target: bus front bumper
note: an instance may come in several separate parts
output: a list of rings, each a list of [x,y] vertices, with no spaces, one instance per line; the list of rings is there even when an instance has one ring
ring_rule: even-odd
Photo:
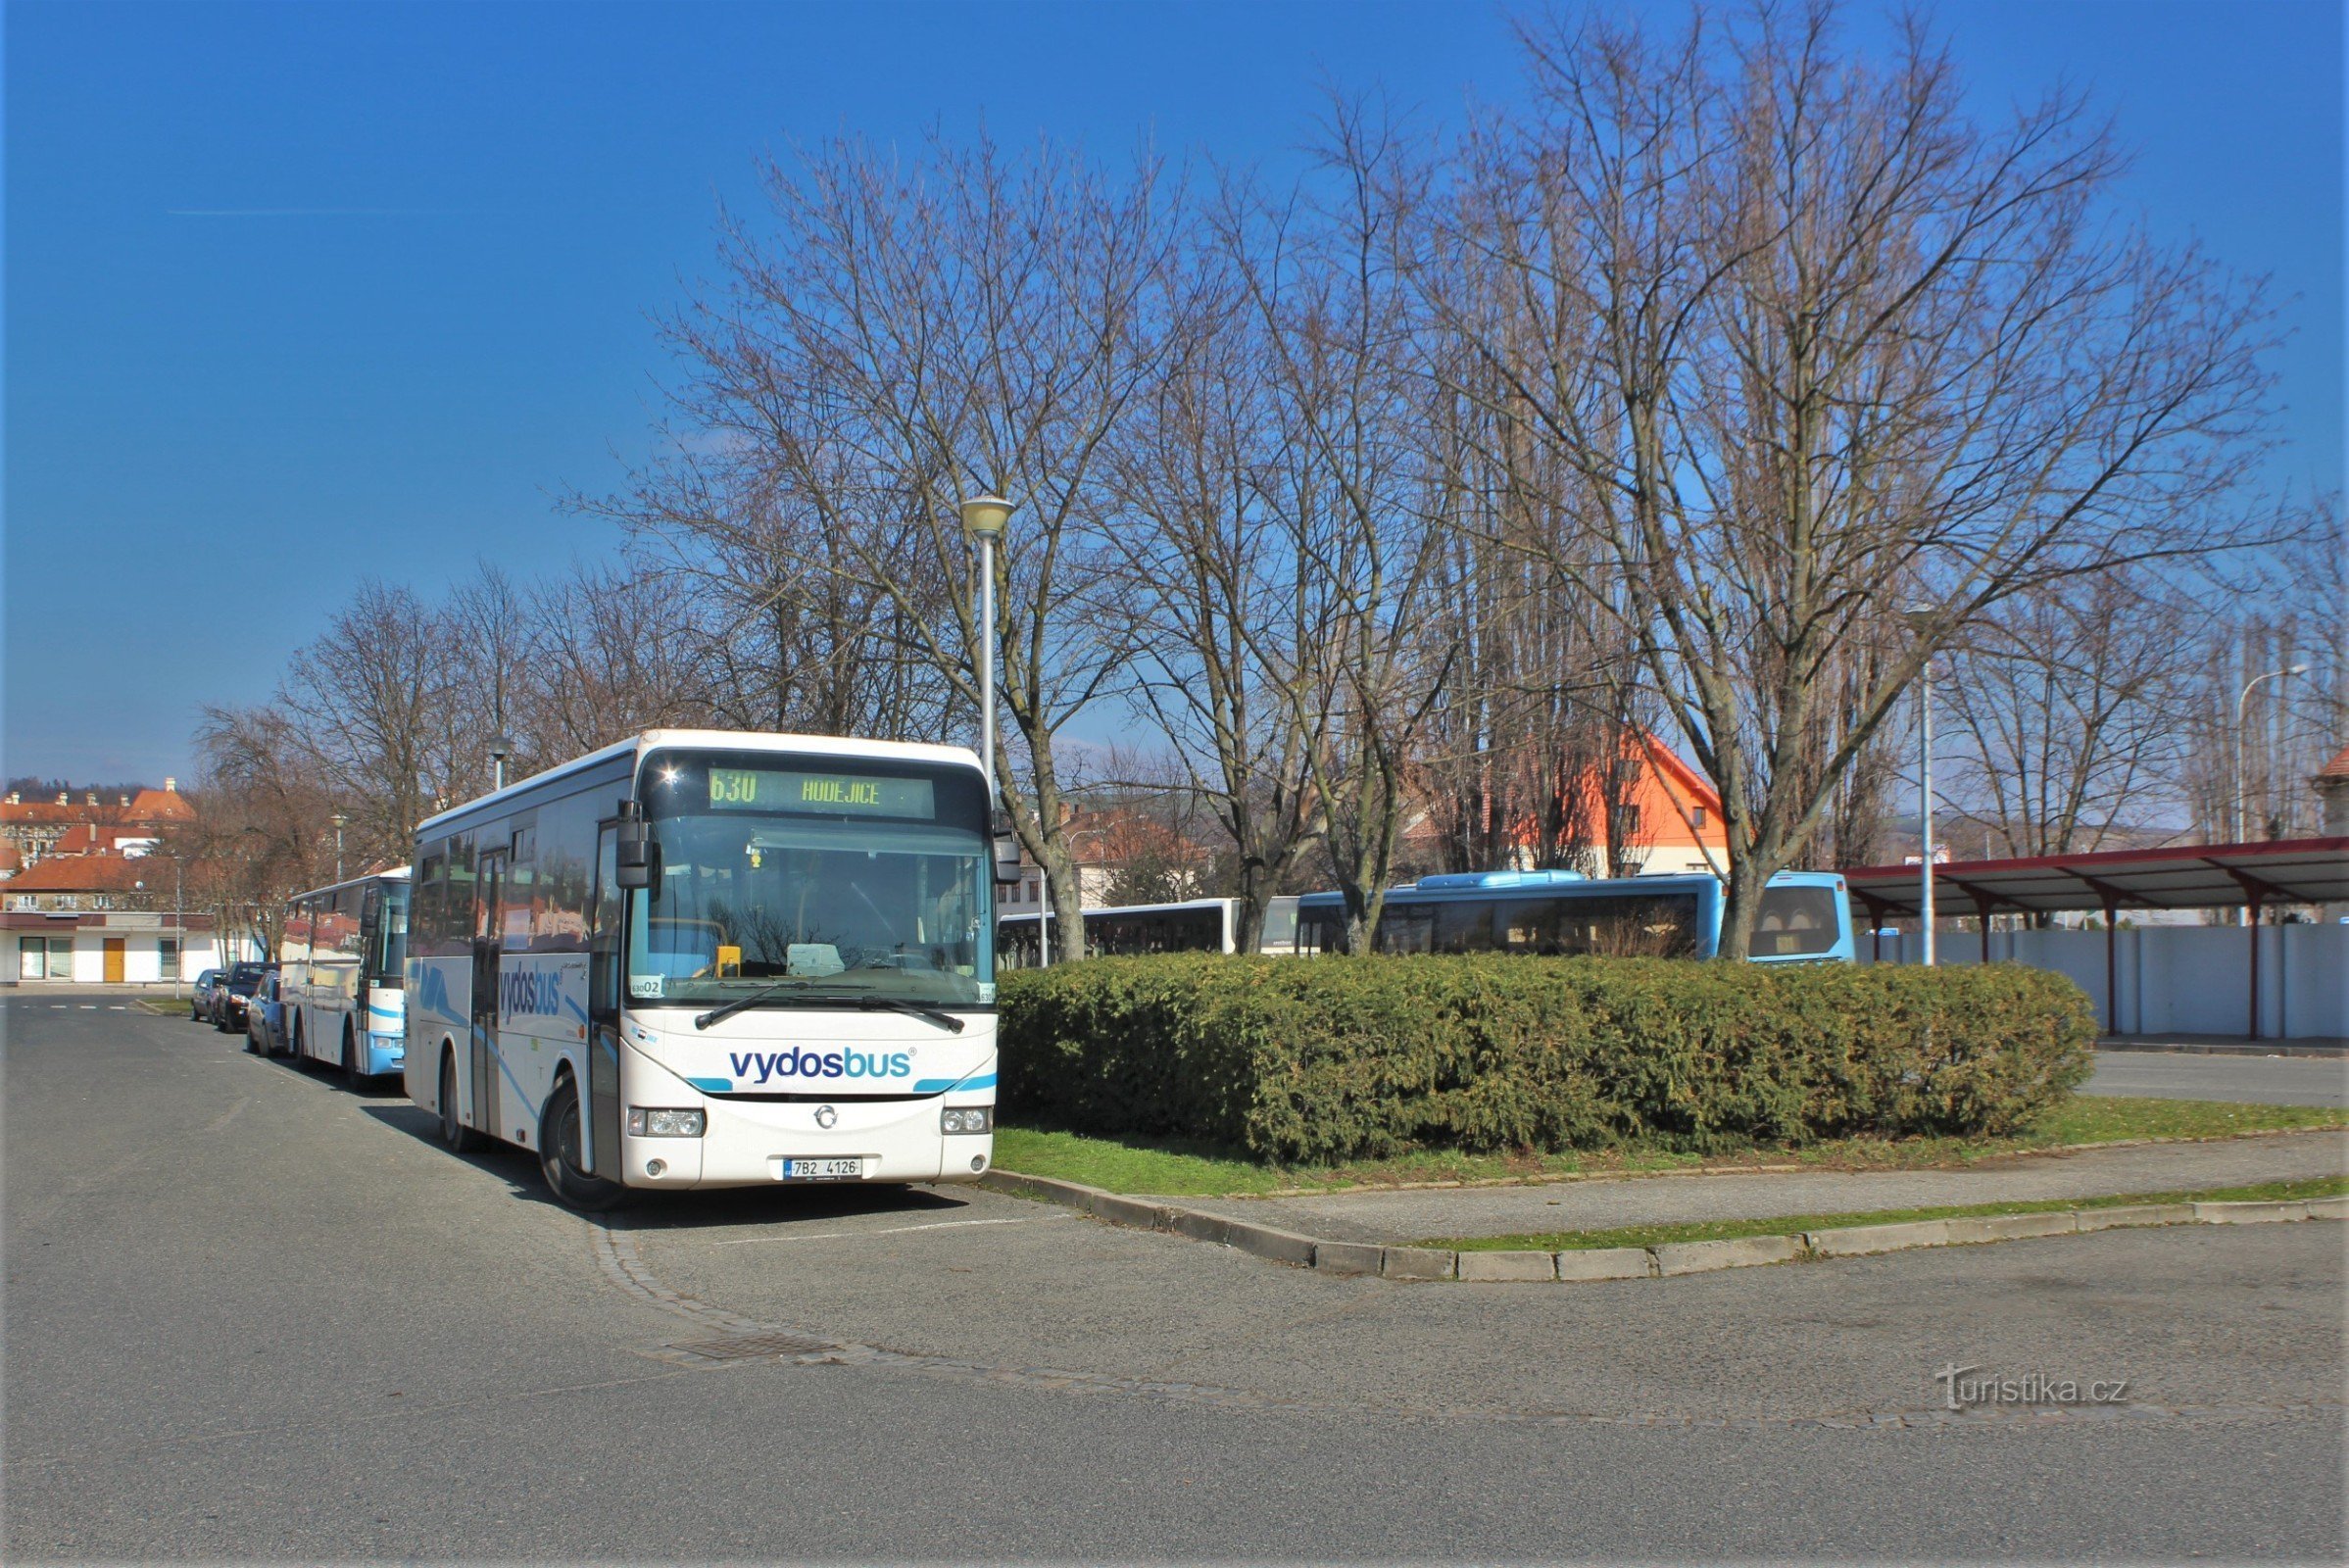
[[[974,1181],[992,1164],[992,1134],[942,1136],[941,1119],[944,1108],[992,1107],[992,1096],[950,1094],[907,1100],[807,1102],[747,1101],[693,1095],[678,1097],[674,1108],[703,1108],[708,1120],[702,1138],[622,1136],[622,1181],[630,1187],[681,1189],[740,1186]],[[856,1161],[856,1173],[806,1177],[802,1161]]]
[[[368,1034],[366,1039],[364,1070],[372,1077],[402,1073],[405,1062],[404,1035]]]

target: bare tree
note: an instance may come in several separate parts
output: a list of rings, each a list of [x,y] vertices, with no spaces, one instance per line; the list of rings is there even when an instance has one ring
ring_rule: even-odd
[[[292,738],[326,793],[353,817],[346,842],[354,858],[404,858],[416,825],[442,803],[468,791],[486,769],[486,753],[459,732],[450,671],[451,636],[444,622],[412,590],[365,578],[350,604],[332,618],[324,635],[297,654],[275,699]]]
[[[1947,662],[1948,676],[1935,687],[1966,745],[1962,763],[1972,785],[1963,812],[1993,834],[2004,854],[2037,856],[2094,851],[2127,826],[2145,827],[2167,813],[2174,779],[2184,760],[2179,709],[2185,683],[2178,650],[2206,639],[2207,612],[2151,573],[2119,570],[2019,594],[1982,616]]]
[[[581,566],[532,589],[528,608],[540,656],[531,690],[527,725],[530,753],[552,762],[589,752],[648,728],[665,725],[695,726],[713,722],[715,704],[707,668],[697,656],[691,621],[693,602],[662,577],[609,564]]]
[[[1322,818],[1305,770],[1316,733],[1284,699],[1279,682],[1298,665],[1296,650],[1312,632],[1300,619],[1314,564],[1271,524],[1265,495],[1287,456],[1264,316],[1248,303],[1240,260],[1226,243],[1201,243],[1186,253],[1194,280],[1183,296],[1190,349],[1140,401],[1107,448],[1123,524],[1110,535],[1120,557],[1104,602],[1126,619],[1132,648],[1134,709],[1165,736],[1195,799],[1206,802],[1231,848],[1227,890],[1240,901],[1237,939],[1245,952],[1258,947],[1266,908],[1320,838]]]
[[[1250,630],[1302,755],[1334,879],[1345,902],[1346,949],[1365,952],[1373,940],[1408,813],[1413,763],[1454,648],[1430,611],[1443,564],[1448,475],[1428,454],[1431,347],[1404,271],[1424,175],[1392,121],[1359,102],[1336,101],[1328,120],[1327,179],[1281,206],[1260,203],[1224,217],[1225,234],[1268,345],[1280,456],[1259,490],[1265,516],[1282,549],[1302,564],[1277,634]]]
[[[291,895],[331,881],[334,867],[330,818],[336,808],[312,762],[312,755],[286,714],[269,706],[250,709],[207,708],[195,735],[200,771],[196,796],[200,808],[193,821],[168,831],[161,852],[183,860],[182,906],[211,913],[224,937],[253,942],[265,954],[274,955],[282,936],[285,909]],[[370,858],[346,856],[346,867],[368,864]]]
[[[1053,741],[1064,725],[1123,678],[1123,627],[1100,612],[1095,588],[1113,562],[1101,535],[1115,505],[1104,485],[1105,444],[1141,395],[1181,352],[1173,337],[1178,196],[1148,158],[1116,180],[1077,156],[1046,147],[1023,161],[987,142],[959,151],[934,141],[910,168],[862,143],[839,140],[765,171],[772,232],[731,223],[724,254],[732,287],[674,323],[673,339],[689,370],[678,413],[698,438],[613,510],[713,574],[736,579],[748,606],[776,606],[807,580],[846,586],[863,620],[919,671],[939,725],[962,731],[975,711],[978,652],[991,639],[1003,648],[1001,701],[1009,720],[996,759],[1015,833],[1047,875],[1060,931],[1079,939],[1081,899]],[[999,559],[999,625],[979,625],[956,504],[985,489],[1003,492],[1019,509]],[[850,654],[834,615],[824,625],[835,656]]]
[[[1455,218],[1419,271],[1425,292],[1508,392],[1496,414],[1523,421],[1567,464],[1603,546],[1604,573],[1553,556],[1562,586],[1622,616],[1690,751],[1720,791],[1732,863],[1722,953],[1742,956],[1765,881],[1805,850],[1844,779],[1927,660],[1991,608],[2024,592],[2130,562],[2195,557],[2258,538],[2209,504],[2238,481],[2264,423],[2266,316],[2259,294],[2190,249],[2167,249],[2114,224],[2105,204],[2119,159],[2078,99],[2059,93],[1991,128],[1968,120],[1949,62],[1911,24],[1883,68],[1840,53],[1830,7],[1815,3],[1718,30],[1701,15],[1674,35],[1601,22],[1523,30],[1540,116],[1531,125],[1484,128],[1465,152]],[[1842,705],[1832,748],[1804,760],[1831,692]],[[1876,657],[1853,666],[1847,652],[1873,638]]]

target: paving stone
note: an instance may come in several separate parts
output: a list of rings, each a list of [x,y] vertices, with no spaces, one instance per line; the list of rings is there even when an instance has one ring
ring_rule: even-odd
[[[1652,1249],[1659,1274],[1669,1276],[1726,1268],[1788,1262],[1800,1254],[1801,1245],[1797,1237],[1781,1235],[1664,1245]],[[1561,1268],[1566,1254],[1561,1253]]]
[[[1226,1245],[1234,1222],[1223,1216],[1200,1211],[1170,1206],[1164,1210],[1168,1220],[1168,1228],[1176,1233],[1192,1239],[1217,1245]]]
[[[1234,1220],[1229,1222],[1225,1239],[1227,1244],[1256,1256],[1308,1268],[1313,1265],[1315,1245],[1313,1238],[1251,1223]]]
[[[1560,1278],[1555,1255],[1546,1252],[1504,1250],[1461,1250],[1457,1256],[1457,1279],[1466,1282],[1516,1282],[1533,1281],[1551,1282]]]
[[[1950,1240],[1949,1221],[1936,1220],[1881,1225],[1835,1228],[1809,1233],[1807,1239],[1812,1250],[1821,1256],[1855,1255],[1944,1245]]]
[[[2193,1205],[2197,1221],[2205,1223],[2233,1224],[2295,1221],[2309,1218],[2309,1208],[2306,1201],[2234,1201],[2230,1202],[2198,1202]]]
[[[1315,1241],[1312,1267],[1319,1272],[1355,1275],[1377,1275],[1383,1267],[1385,1249],[1379,1245]]]
[[[1410,1280],[1449,1280],[1456,1275],[1456,1253],[1445,1250],[1389,1247],[1383,1250],[1380,1272],[1384,1278]]]
[[[1118,1195],[1095,1192],[1086,1200],[1085,1207],[1097,1216],[1115,1224],[1142,1229],[1165,1229],[1166,1211],[1157,1205]]]
[[[2084,1232],[2113,1228],[2171,1225],[2192,1223],[2196,1217],[2192,1203],[2155,1203],[2108,1206],[2075,1211],[2078,1230]]]
[[[2075,1233],[2079,1226],[2073,1211],[2049,1211],[1951,1219],[1945,1222],[1950,1244],[1972,1244]]]
[[[1655,1260],[1645,1249],[1633,1248],[1563,1250],[1555,1255],[1556,1277],[1563,1281],[1586,1281],[1649,1277],[1655,1270]]]

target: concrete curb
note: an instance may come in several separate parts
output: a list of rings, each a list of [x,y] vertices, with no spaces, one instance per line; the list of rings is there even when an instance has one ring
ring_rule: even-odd
[[[1807,1232],[1630,1248],[1533,1251],[1432,1249],[1319,1239],[1173,1204],[1153,1203],[1074,1183],[996,1169],[981,1177],[978,1185],[996,1192],[1063,1204],[1121,1227],[1166,1233],[1236,1249],[1258,1257],[1324,1274],[1414,1282],[1552,1283],[1673,1277],[1727,1269],[2084,1233],[2124,1227],[2289,1222],[2312,1219],[2349,1220],[2349,1196],[2307,1200],[2130,1204],[1835,1228]]]

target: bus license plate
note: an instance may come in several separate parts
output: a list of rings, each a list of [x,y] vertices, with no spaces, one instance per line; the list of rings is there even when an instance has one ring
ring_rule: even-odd
[[[777,1177],[782,1180],[856,1180],[862,1176],[862,1159],[858,1157],[833,1157],[829,1158],[780,1158],[775,1161]]]

